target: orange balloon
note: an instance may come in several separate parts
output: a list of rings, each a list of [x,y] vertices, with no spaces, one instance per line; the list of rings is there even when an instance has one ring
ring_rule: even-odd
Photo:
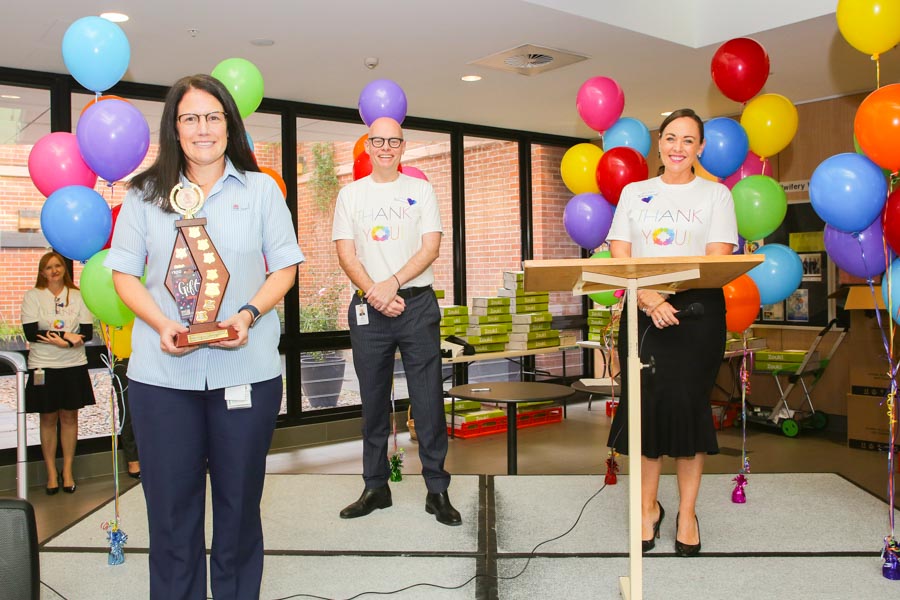
[[[892,173],[900,170],[900,98],[900,84],[891,84],[877,89],[864,99],[857,111],[854,122],[854,131],[856,139],[864,154],[882,168],[889,169]]]
[[[759,290],[752,278],[748,274],[743,274],[723,287],[726,309],[726,327],[729,332],[741,333],[751,326],[756,319],[760,310],[761,300]]]
[[[696,160],[693,165],[694,169],[696,175],[702,178],[715,182],[722,182],[719,178],[712,174],[707,171],[701,164],[699,160]]]
[[[277,184],[286,200],[287,197],[287,188],[285,183],[282,177],[274,170],[268,167],[264,167],[260,166],[260,171],[267,174],[273,178]]]
[[[92,98],[81,110],[80,116],[83,116],[84,112],[91,106],[96,103],[100,101],[113,99],[125,101],[127,102],[127,100],[116,95],[104,95]]]
[[[353,156],[355,162],[359,155],[365,152],[365,142],[368,138],[368,134],[363,134],[356,142],[353,149]]]

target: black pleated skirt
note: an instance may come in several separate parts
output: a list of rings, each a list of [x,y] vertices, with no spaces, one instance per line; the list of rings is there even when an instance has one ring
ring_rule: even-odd
[[[61,409],[68,410],[77,410],[85,406],[95,404],[95,399],[87,365],[57,369],[45,368],[45,384],[40,386],[34,385],[34,369],[29,369],[29,375],[25,390],[26,412],[31,413],[52,413]]]
[[[724,293],[721,288],[689,290],[670,296],[669,302],[679,311],[696,302],[704,306],[703,316],[680,319],[680,324],[659,330],[643,312],[638,313],[638,338],[640,359],[643,364],[653,363],[653,368],[644,368],[641,373],[642,403],[642,455],[652,459],[662,456],[691,457],[698,453],[717,454],[719,450],[711,412],[710,397],[723,357],[726,333]],[[621,454],[628,454],[628,396],[629,382],[627,376],[627,311],[623,311],[620,327],[618,352],[622,373],[621,400],[611,427],[608,444]]]

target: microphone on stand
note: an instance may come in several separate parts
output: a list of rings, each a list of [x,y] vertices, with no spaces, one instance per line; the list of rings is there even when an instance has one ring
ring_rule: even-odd
[[[703,315],[705,311],[704,307],[701,303],[695,302],[685,308],[676,312],[673,316],[680,321],[685,318],[698,317]]]

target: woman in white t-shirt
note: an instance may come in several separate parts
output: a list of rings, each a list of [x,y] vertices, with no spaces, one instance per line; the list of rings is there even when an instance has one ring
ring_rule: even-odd
[[[641,372],[642,426],[642,545],[645,552],[654,548],[665,513],[657,498],[663,456],[675,457],[680,501],[675,536],[675,555],[692,557],[700,551],[699,521],[694,513],[706,454],[719,453],[711,412],[710,395],[723,355],[726,331],[724,295],[721,288],[688,290],[668,296],[649,290],[638,291],[638,324],[641,362],[654,364]],[[659,127],[659,151],[664,170],[660,176],[628,185],[623,189],[608,237],[613,258],[721,255],[731,255],[739,241],[732,197],[726,186],[697,177],[692,167],[704,147],[703,122],[691,109],[681,109],[668,116]],[[609,442],[619,453],[627,453],[627,370],[623,370],[622,402],[611,427]],[[620,327],[620,363],[627,362],[626,317]],[[702,314],[677,318],[676,313],[696,303],[703,306]]]
[[[42,451],[47,471],[46,494],[55,495],[61,487],[66,493],[74,493],[76,488],[73,472],[73,464],[78,434],[78,408],[96,403],[88,372],[84,343],[93,337],[93,316],[84,304],[79,289],[73,282],[62,256],[55,252],[49,252],[40,259],[35,287],[25,293],[20,313],[25,336],[29,343],[28,369],[29,375],[25,390],[26,412],[40,414],[40,434]],[[63,457],[63,470],[60,478],[56,463],[57,443],[57,424]]]

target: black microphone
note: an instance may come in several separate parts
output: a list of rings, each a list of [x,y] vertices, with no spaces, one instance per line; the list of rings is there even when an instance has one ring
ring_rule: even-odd
[[[694,302],[684,309],[677,311],[674,315],[675,318],[679,320],[692,317],[699,317],[703,315],[705,311],[704,306],[700,303]]]

